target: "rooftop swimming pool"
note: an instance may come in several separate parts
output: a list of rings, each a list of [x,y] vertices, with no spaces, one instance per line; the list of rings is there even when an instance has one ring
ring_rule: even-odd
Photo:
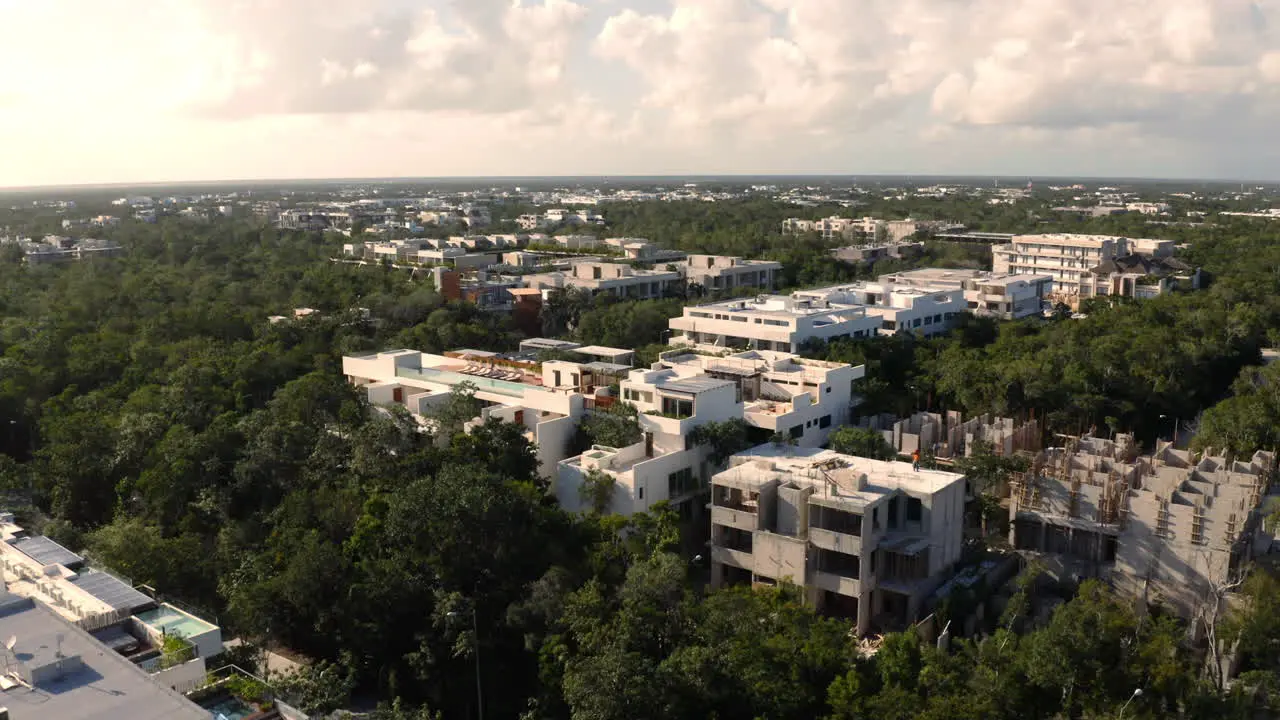
[[[246,703],[235,697],[224,697],[210,705],[201,705],[211,713],[213,720],[243,720],[255,714],[254,710]]]
[[[418,369],[404,368],[396,368],[396,376],[423,380],[453,386],[464,382],[468,382],[476,386],[479,391],[490,391],[514,397],[522,397],[529,386],[515,382],[483,377],[450,371],[427,368]]]
[[[177,634],[185,638],[192,638],[209,632],[215,629],[213,625],[181,611],[169,605],[161,605],[160,607],[139,613],[136,616],[141,622],[167,635]]]

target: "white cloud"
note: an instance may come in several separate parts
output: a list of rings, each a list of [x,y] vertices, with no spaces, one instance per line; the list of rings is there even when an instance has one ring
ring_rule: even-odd
[[[1280,114],[1280,0],[754,0],[173,0],[0,0],[0,134],[26,138],[0,168],[0,184],[30,180],[109,180],[116,169],[132,178],[197,176],[406,174],[896,171],[978,172],[1018,166],[1033,172],[1147,173],[1198,167],[1217,173],[1276,173],[1271,126]],[[343,148],[301,158],[312,147]]]
[[[905,109],[922,106],[935,115],[930,121],[984,126],[1083,127],[1122,123],[1175,124],[1184,103],[1218,103],[1225,97],[1262,93],[1274,98],[1277,88],[1266,86],[1280,70],[1280,62],[1270,55],[1280,44],[1264,19],[1277,14],[1277,3],[1239,0],[1170,0],[1155,5],[1137,0],[969,0],[766,0],[764,7],[748,0],[673,0],[670,13],[642,15],[628,9],[611,18],[596,40],[600,56],[626,64],[646,82],[645,106],[665,109],[676,126],[722,132],[725,125],[755,136],[777,132],[831,130],[901,120]],[[785,15],[780,23],[770,11]]]

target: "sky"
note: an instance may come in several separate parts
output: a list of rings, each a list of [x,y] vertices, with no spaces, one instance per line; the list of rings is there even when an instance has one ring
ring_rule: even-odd
[[[0,0],[0,186],[283,178],[584,175],[867,174],[1171,177],[1280,180],[1280,0]]]

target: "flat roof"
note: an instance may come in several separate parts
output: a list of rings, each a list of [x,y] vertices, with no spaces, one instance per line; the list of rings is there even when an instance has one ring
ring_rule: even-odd
[[[79,587],[116,610],[133,610],[154,602],[152,598],[142,593],[123,581],[108,573],[94,570],[86,570],[70,580]]]
[[[628,371],[632,369],[631,365],[626,365],[614,363],[602,362],[598,362],[585,363],[586,368],[604,373],[619,373]]]
[[[884,461],[842,454],[828,449],[779,446],[773,443],[765,443],[733,456],[738,462],[722,473],[727,478],[737,477],[744,481],[753,474],[764,480],[780,475],[788,475],[814,483],[821,482],[812,470],[819,464],[837,461],[827,472],[834,477],[854,478],[862,474],[867,475],[868,483],[864,491],[852,491],[842,487],[839,494],[830,496],[814,495],[814,501],[819,502],[825,500],[863,502],[871,502],[899,488],[904,491],[933,494],[954,483],[963,481],[963,474],[924,468],[914,471],[910,462]],[[767,460],[772,469],[767,470],[752,464],[752,460]]]
[[[578,347],[572,351],[576,353],[606,358],[615,358],[630,355],[634,355],[635,351],[631,349],[623,349],[591,345]]]
[[[526,346],[544,348],[565,349],[576,348],[580,347],[579,344],[574,342],[549,338],[531,338],[520,341],[520,346]]]
[[[661,390],[692,394],[696,394],[725,386],[734,385],[731,381],[703,376],[699,377],[687,378],[656,383],[656,387]]]
[[[0,703],[7,707],[12,720],[209,720],[210,713],[170,689],[155,682],[141,669],[44,605],[30,599],[0,607],[0,637],[16,637],[14,653],[20,663],[33,668],[55,663],[59,646],[64,657],[79,657],[82,665],[55,680],[39,683],[34,689],[14,688],[0,694]]]
[[[60,545],[51,539],[43,536],[34,536],[14,540],[11,545],[42,566],[59,564],[70,567],[83,563],[83,558]]]

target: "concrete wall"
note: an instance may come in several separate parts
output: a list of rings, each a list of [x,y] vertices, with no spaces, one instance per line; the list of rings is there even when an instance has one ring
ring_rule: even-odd
[[[766,531],[758,531],[753,534],[753,558],[755,574],[781,581],[788,580],[797,585],[804,585],[807,578],[807,544],[804,540],[789,537]]]

